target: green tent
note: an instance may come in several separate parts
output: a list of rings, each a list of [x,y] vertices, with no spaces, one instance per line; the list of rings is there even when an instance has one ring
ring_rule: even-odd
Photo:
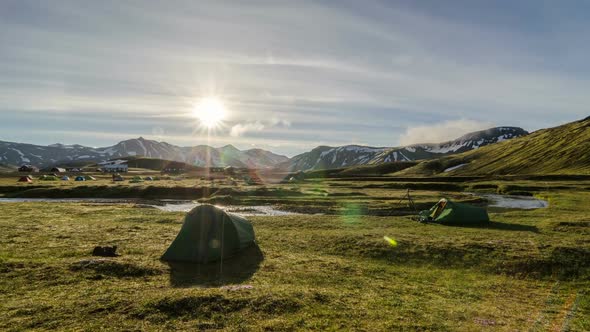
[[[462,203],[457,203],[443,198],[429,210],[427,210],[420,212],[420,217],[421,221],[432,221],[444,224],[476,224],[489,222],[489,217],[486,210],[483,208]]]
[[[140,183],[145,181],[139,176],[137,176],[133,177],[130,181],[130,183]]]
[[[239,216],[228,213],[212,205],[200,205],[189,212],[186,216],[182,227],[178,235],[163,255],[161,260],[170,261],[180,261],[200,263],[205,263],[219,260],[227,258],[237,253],[254,244],[255,238],[253,228],[249,221]]]

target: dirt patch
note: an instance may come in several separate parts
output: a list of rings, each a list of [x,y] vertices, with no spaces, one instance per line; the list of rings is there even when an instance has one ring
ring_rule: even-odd
[[[256,312],[262,312],[268,314],[278,314],[295,312],[301,308],[301,303],[294,298],[272,295],[266,295],[253,298],[232,298],[217,294],[214,295],[192,296],[177,298],[172,298],[168,297],[145,304],[142,309],[134,314],[135,317],[142,319],[154,315],[156,316],[163,315],[170,318],[187,317],[208,319],[220,315],[225,315],[247,309]]]
[[[119,262],[107,259],[92,259],[88,260],[82,260],[70,266],[70,270],[76,272],[94,272],[97,280],[101,278],[97,276],[108,276],[120,278],[126,278],[145,277],[160,274],[163,272],[157,269],[139,266],[132,264]]]
[[[554,224],[552,228],[554,231],[563,232],[576,232],[583,233],[585,234],[590,233],[590,221],[564,221],[562,222],[558,222]]]

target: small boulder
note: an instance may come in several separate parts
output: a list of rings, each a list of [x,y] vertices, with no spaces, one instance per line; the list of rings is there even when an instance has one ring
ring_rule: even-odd
[[[110,257],[114,257],[119,256],[116,254],[117,246],[96,246],[93,250],[92,256]]]

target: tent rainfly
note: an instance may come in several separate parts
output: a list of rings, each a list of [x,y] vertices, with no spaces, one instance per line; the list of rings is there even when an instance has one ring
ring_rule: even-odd
[[[67,176],[64,176],[60,179],[63,181],[68,181],[71,179]]]
[[[144,181],[140,176],[136,176],[134,177],[129,181],[132,183],[139,183]]]
[[[31,183],[32,181],[32,179],[28,176],[22,176],[22,178],[21,176],[17,182],[22,182]]]
[[[77,176],[75,179],[75,181],[86,181],[85,177],[83,176]]]
[[[443,198],[429,210],[420,211],[420,221],[432,221],[444,224],[479,224],[489,222],[489,217],[486,210],[483,208],[462,203],[453,202],[445,198]]]
[[[224,211],[212,205],[200,205],[189,212],[186,216],[180,232],[161,258],[165,261],[177,261],[199,263],[206,263],[221,260],[236,254],[254,244],[255,240],[254,230],[250,222],[239,216]]]

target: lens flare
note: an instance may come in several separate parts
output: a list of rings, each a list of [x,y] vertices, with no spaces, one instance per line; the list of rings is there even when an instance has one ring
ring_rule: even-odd
[[[396,247],[398,244],[395,240],[387,236],[384,236],[383,239],[387,242],[393,247]]]

